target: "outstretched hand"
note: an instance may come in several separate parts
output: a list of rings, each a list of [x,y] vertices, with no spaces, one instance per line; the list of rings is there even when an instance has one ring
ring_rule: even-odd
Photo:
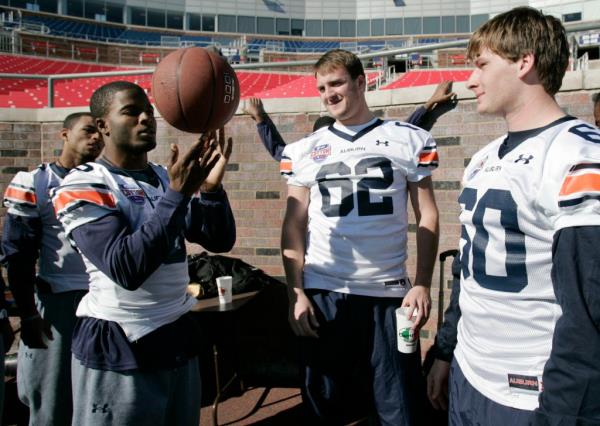
[[[456,98],[456,93],[452,91],[453,81],[444,81],[439,83],[434,92],[427,102],[424,105],[427,110],[430,110],[455,98]]]
[[[248,114],[258,123],[264,121],[267,116],[262,103],[261,99],[255,97],[251,97],[246,100],[244,111]]]
[[[180,155],[179,149],[176,144],[171,144],[171,154],[168,167],[167,167],[170,180],[170,188],[187,196],[191,196],[198,191],[219,160],[221,155],[217,150],[217,142],[214,132],[208,132],[200,137],[190,148],[185,154]]]
[[[231,137],[226,139],[225,136],[224,127],[218,130],[218,138],[215,150],[219,157],[210,173],[206,178],[200,189],[204,192],[213,192],[219,189],[230,157],[232,152],[233,142]]]

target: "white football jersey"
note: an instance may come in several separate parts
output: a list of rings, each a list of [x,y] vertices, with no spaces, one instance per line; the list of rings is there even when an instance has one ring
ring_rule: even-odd
[[[135,290],[127,290],[116,283],[82,255],[91,279],[89,292],[80,303],[76,314],[80,317],[92,317],[117,322],[121,327],[130,341],[134,341],[165,324],[172,322],[191,309],[196,300],[186,292],[189,281],[187,262],[185,255],[180,259],[166,261],[146,279],[142,286]],[[162,184],[157,187],[128,176],[112,173],[103,165],[96,163],[87,163],[71,172],[56,191],[53,197],[54,206],[68,236],[78,227],[99,219],[117,210],[127,218],[132,232],[138,230],[142,225],[154,212],[154,206],[160,199],[168,187],[168,176],[165,168],[150,164]]]
[[[407,181],[416,182],[431,174],[438,162],[435,142],[429,133],[406,123],[376,119],[357,133],[336,124],[327,128],[323,128],[295,143],[286,146],[281,160],[281,173],[288,178],[288,184],[306,187],[310,189],[309,219],[304,268],[304,287],[370,296],[403,297],[410,286],[405,267],[408,223],[407,216]]]
[[[4,204],[9,214],[17,216],[40,219],[42,226],[42,233],[39,247],[38,276],[49,284],[53,293],[58,293],[76,290],[87,290],[89,283],[89,278],[85,270],[85,266],[81,257],[71,246],[65,235],[64,229],[56,217],[49,192],[63,181],[61,170],[52,164],[42,164],[30,172],[18,172],[6,189],[4,197]]]
[[[500,159],[497,152],[505,137],[498,138],[473,156],[464,173],[460,198],[462,231],[461,240],[461,289],[459,301],[462,315],[458,325],[458,340],[455,356],[465,376],[476,390],[497,403],[519,409],[534,410],[538,405],[538,395],[542,388],[542,372],[551,350],[554,327],[562,312],[556,301],[551,280],[553,234],[561,228],[584,225],[600,225],[600,134],[597,128],[575,119],[561,122],[524,141]]]

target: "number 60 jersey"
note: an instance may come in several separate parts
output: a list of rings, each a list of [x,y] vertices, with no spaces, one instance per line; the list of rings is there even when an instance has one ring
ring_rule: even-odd
[[[498,153],[504,137],[495,140],[476,154],[465,170],[460,198],[462,231],[461,240],[461,289],[459,302],[462,315],[458,325],[458,343],[455,356],[465,376],[475,389],[494,402],[519,409],[532,410],[538,406],[538,394],[544,388],[540,377],[551,350],[554,327],[562,312],[556,300],[551,279],[553,236],[561,228],[600,224],[600,134],[597,129],[571,117],[566,117],[551,124],[523,141],[500,159]]]
[[[416,182],[431,174],[431,170],[437,166],[437,155],[435,143],[428,132],[403,122],[375,119],[359,129],[345,128],[336,123],[328,128],[323,128],[301,140],[286,147],[282,156],[281,171],[291,185],[307,187],[310,191],[309,218],[304,270],[304,287],[322,289],[367,296],[402,297],[410,287],[405,268],[408,221],[407,216],[407,181]]]

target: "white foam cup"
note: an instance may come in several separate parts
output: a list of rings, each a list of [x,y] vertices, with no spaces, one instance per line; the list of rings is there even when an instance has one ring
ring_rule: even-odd
[[[221,276],[216,279],[218,291],[219,303],[224,304],[231,303],[232,299],[232,276]]]
[[[395,310],[397,327],[396,333],[397,335],[397,347],[400,352],[409,354],[415,352],[417,345],[417,340],[418,336],[414,335],[412,328],[414,324],[414,319],[416,315],[416,310],[415,310],[411,319],[407,318],[410,307],[402,307]]]

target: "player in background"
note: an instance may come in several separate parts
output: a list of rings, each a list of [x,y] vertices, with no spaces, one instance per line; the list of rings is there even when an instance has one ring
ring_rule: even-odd
[[[596,127],[600,127],[600,92],[597,93],[592,96],[592,99],[594,107],[594,113],[593,111],[595,122]]]
[[[432,128],[435,121],[442,115],[455,107],[457,103],[456,95],[452,90],[452,81],[444,81],[437,86],[433,94],[425,104],[414,111],[407,120],[407,122],[428,131]],[[272,157],[277,161],[281,161],[281,156],[286,144],[278,130],[265,110],[262,101],[258,98],[252,97],[247,99],[244,111],[251,116],[256,123],[258,133],[262,143]],[[315,122],[313,126],[313,132],[322,127],[331,125],[336,120],[328,116],[321,116]]]
[[[343,50],[332,50],[321,57],[314,67],[321,100],[336,123],[286,147],[282,155],[281,172],[288,180],[287,208],[282,231],[282,253],[287,280],[290,305],[289,320],[294,332],[302,338],[304,373],[304,399],[322,423],[330,425],[346,424],[372,412],[373,404],[382,425],[411,425],[423,423],[422,410],[426,398],[419,350],[412,354],[402,354],[397,349],[395,309],[403,305],[418,311],[414,329],[416,334],[428,317],[431,304],[429,290],[438,241],[438,213],[433,194],[431,172],[437,165],[436,143],[426,131],[399,121],[377,119],[369,109],[364,96],[366,81],[361,62],[354,54]],[[409,195],[415,214],[417,226],[417,273],[413,283],[409,278],[405,267],[408,224],[407,203]]]
[[[474,155],[464,174],[461,196],[460,286],[459,307],[442,328],[441,352],[447,354],[452,343],[458,316],[457,341],[452,365],[440,359],[436,360],[428,378],[430,399],[443,406],[443,387],[450,368],[450,423],[456,425],[600,424],[600,317],[599,252],[595,247],[600,236],[600,133],[598,129],[564,113],[555,100],[568,64],[569,50],[564,28],[558,19],[528,7],[520,7],[494,17],[472,35],[467,54],[476,67],[467,84],[476,95],[478,112],[499,115],[506,120],[508,134],[495,140]]]
[[[224,252],[231,249],[235,241],[235,223],[229,203],[221,182],[232,147],[231,137],[226,144],[223,132],[205,134],[184,154],[173,144],[168,169],[148,162],[147,153],[156,147],[156,123],[152,106],[143,89],[131,82],[117,81],[102,86],[92,94],[90,108],[106,144],[104,154],[97,161],[77,168],[63,182],[53,197],[54,206],[67,234],[81,253],[91,279],[90,290],[79,304],[72,348],[73,356],[74,425],[149,424],[199,425],[200,381],[197,356],[200,335],[197,324],[189,312],[196,300],[185,291],[189,280],[186,256],[185,240],[199,244],[211,252]]]
[[[51,190],[59,185],[72,168],[93,160],[99,155],[104,145],[90,113],[74,113],[65,118],[60,134],[63,144],[61,155],[55,162],[41,164],[32,172],[18,172],[8,186],[4,195],[4,205],[8,208],[1,241],[3,254],[2,261],[7,269],[8,282],[16,303],[21,321],[21,341],[19,346],[17,370],[17,383],[19,399],[30,408],[30,425],[70,425],[72,413],[71,388],[71,337],[75,323],[75,308],[88,289],[89,279],[82,260],[66,239],[62,226],[56,217],[49,194]],[[39,270],[36,277],[36,262]]]
[[[14,341],[14,333],[9,320],[5,295],[6,288],[0,269],[0,377],[4,377],[5,371],[5,355],[10,349]],[[3,416],[5,388],[5,383],[3,379],[0,383],[0,420]]]

